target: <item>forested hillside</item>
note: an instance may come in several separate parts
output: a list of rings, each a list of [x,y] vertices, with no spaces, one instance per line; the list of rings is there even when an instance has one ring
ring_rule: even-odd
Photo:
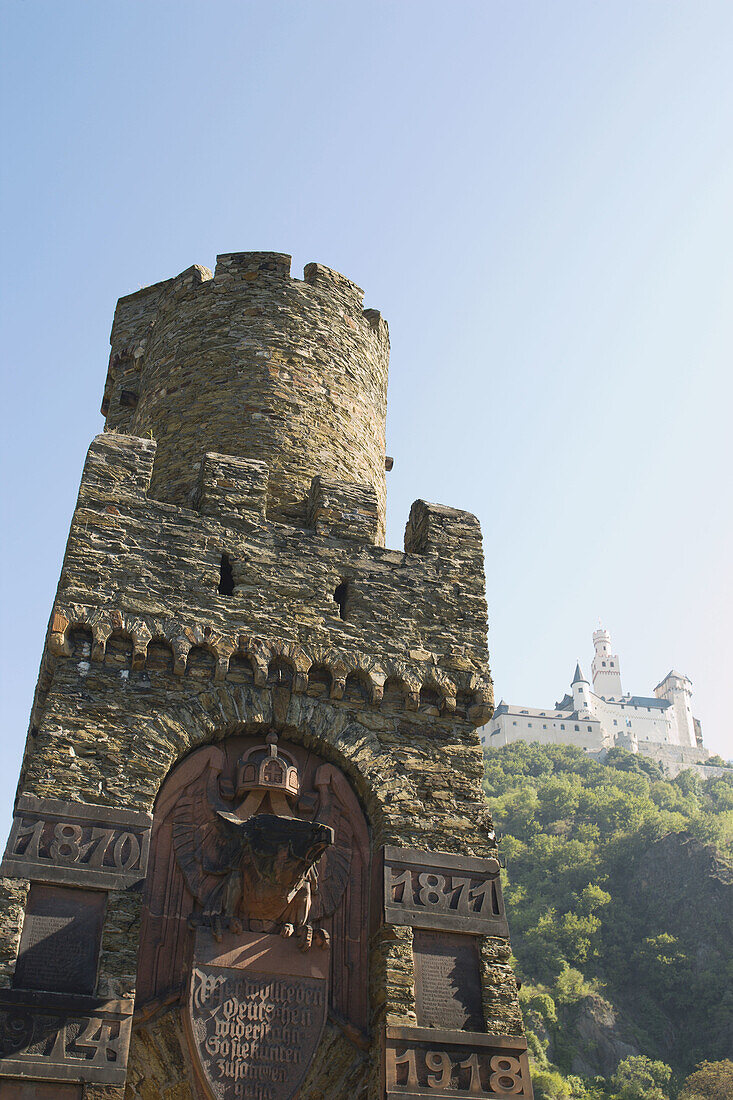
[[[688,771],[668,781],[654,762],[614,749],[601,765],[571,746],[544,746],[519,743],[487,751],[485,785],[506,867],[505,892],[538,1099],[700,1100],[733,1098],[733,1019],[733,774],[703,782]],[[689,1076],[701,1062],[712,1063],[694,1077]]]

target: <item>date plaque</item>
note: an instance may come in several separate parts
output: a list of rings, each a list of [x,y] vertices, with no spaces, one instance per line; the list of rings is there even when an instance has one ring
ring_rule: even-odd
[[[384,846],[384,919],[387,924],[410,925],[416,928],[449,930],[480,935],[509,937],[500,881],[500,867],[497,860],[439,852],[431,852]]]
[[[24,795],[18,799],[12,827],[0,869],[0,875],[25,878],[35,881],[109,889],[122,889],[139,883],[145,876],[149,848],[151,816],[143,812]]]
[[[112,1085],[124,1085],[131,1027],[133,999],[104,1002],[92,997],[68,995],[12,989],[0,991],[0,1078],[13,1078],[27,1081],[84,1082]]]
[[[522,1100],[532,1100],[533,1095],[530,1076],[526,1042],[524,1038],[422,1028],[387,1027],[385,1038],[385,1079],[387,1100],[418,1100],[424,1096],[435,1100],[497,1100],[516,1096]]]

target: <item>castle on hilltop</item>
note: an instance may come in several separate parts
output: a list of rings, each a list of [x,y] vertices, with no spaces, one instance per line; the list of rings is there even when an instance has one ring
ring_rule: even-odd
[[[617,747],[653,758],[673,775],[691,765],[704,765],[710,754],[703,746],[701,722],[693,716],[691,707],[692,685],[688,677],[672,670],[655,686],[653,698],[623,693],[619,657],[612,650],[609,632],[601,627],[593,633],[595,652],[591,667],[592,687],[577,662],[570,690],[553,708],[538,709],[508,704],[502,700],[497,706],[492,719],[484,728],[482,739],[486,747],[499,747],[517,740],[532,741],[544,744],[570,744],[602,757],[611,748]]]

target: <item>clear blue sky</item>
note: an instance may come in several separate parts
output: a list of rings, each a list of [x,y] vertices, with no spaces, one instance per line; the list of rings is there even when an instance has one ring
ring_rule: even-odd
[[[492,664],[498,698],[547,705],[563,694],[577,659],[590,664],[591,632],[601,617],[619,648],[625,688],[646,694],[673,665],[691,677],[708,747],[730,756],[733,605],[731,590],[731,352],[733,348],[733,4],[723,2],[593,2],[589,0],[345,3],[18,0],[2,4],[4,459],[1,806],[10,808],[40,654],[86,447],[102,424],[99,411],[116,297],[200,263],[212,266],[217,252],[257,249],[291,252],[296,274],[313,259],[343,271],[366,289],[366,304],[382,309],[391,327],[389,544],[398,547],[411,500],[421,497],[477,512],[485,533]]]

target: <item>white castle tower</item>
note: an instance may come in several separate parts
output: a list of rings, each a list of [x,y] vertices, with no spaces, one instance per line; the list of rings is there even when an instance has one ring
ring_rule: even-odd
[[[582,718],[592,713],[590,683],[585,677],[581,669],[579,661],[577,662],[575,672],[571,686],[574,707],[580,717]]]
[[[612,653],[610,634],[605,628],[601,627],[592,633],[595,652],[592,664],[592,676],[594,693],[606,699],[619,699],[623,696],[621,681],[619,659],[617,655]]]
[[[691,708],[692,685],[690,679],[672,669],[663,680],[655,687],[654,692],[657,698],[669,701],[672,705],[672,712],[671,717],[677,745],[686,746],[696,747],[697,743],[694,721]]]

